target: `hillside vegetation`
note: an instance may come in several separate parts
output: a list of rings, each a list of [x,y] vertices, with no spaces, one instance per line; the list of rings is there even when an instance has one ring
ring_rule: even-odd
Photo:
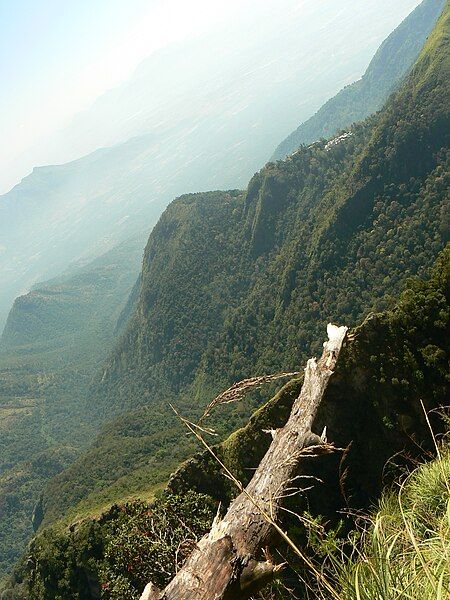
[[[370,515],[358,541],[352,540],[350,546],[353,552],[349,560],[342,560],[342,555],[334,557],[333,561],[341,596],[347,600],[371,600],[377,596],[389,600],[400,597],[411,598],[426,598],[442,600],[450,595],[450,521],[449,517],[450,497],[450,461],[448,442],[441,448],[439,456],[435,460],[416,469],[396,488],[387,491],[380,502],[377,513]]]
[[[128,327],[91,390],[85,409],[90,421],[100,423],[115,414],[118,419],[107,424],[89,451],[50,484],[43,497],[43,525],[66,515],[75,520],[127,495],[146,494],[166,478],[179,461],[193,452],[191,444],[180,432],[180,425],[167,404],[174,401],[183,413],[195,418],[215,392],[246,376],[288,369],[296,371],[305,357],[317,352],[324,325],[328,320],[354,325],[370,311],[386,308],[412,275],[424,276],[448,238],[448,102],[449,89],[448,28],[449,11],[447,7],[407,81],[378,115],[352,128],[352,135],[327,150],[325,142],[304,149],[289,160],[270,164],[253,177],[246,192],[216,192],[181,197],[169,206],[152,233],[146,249],[137,306]],[[254,397],[249,405],[223,414],[216,425],[221,436],[239,426],[259,400]]]
[[[429,412],[435,433],[445,427],[433,410],[445,403],[450,377],[448,372],[450,311],[450,245],[439,258],[429,278],[412,280],[393,309],[370,317],[352,332],[320,410],[319,421],[326,422],[329,438],[338,446],[353,445],[345,458],[345,480],[339,474],[340,455],[321,461],[312,473],[320,478],[308,495],[295,495],[289,505],[289,510],[302,515],[307,509],[309,523],[327,521],[327,527],[310,528],[286,512],[285,525],[297,542],[305,544],[315,561],[326,561],[327,573],[344,589],[343,598],[358,598],[354,589],[355,573],[359,571],[369,599],[377,585],[376,576],[396,576],[402,566],[402,585],[409,581],[404,558],[405,544],[414,552],[411,539],[397,535],[403,519],[395,498],[386,495],[379,515],[374,520],[378,525],[360,540],[352,534],[346,542],[347,532],[355,527],[352,516],[379,497],[383,485],[397,479],[400,464],[411,466],[411,459],[435,450],[422,405]],[[107,509],[99,516],[72,523],[57,523],[38,534],[29,547],[28,557],[16,571],[11,583],[9,598],[60,599],[64,598],[126,600],[136,599],[149,579],[161,586],[167,583],[195,540],[208,529],[219,501],[226,505],[237,492],[209,453],[202,453],[184,463],[170,481],[168,489],[152,503],[133,501]],[[214,449],[220,460],[245,484],[271,442],[266,430],[283,426],[301,384],[297,378],[282,388],[272,399],[255,413],[245,427],[237,431]],[[443,562],[435,550],[441,542],[448,552],[450,539],[446,527],[446,489],[440,480],[443,465],[448,473],[448,455],[443,463],[422,469],[410,478],[402,492],[402,509],[408,511],[408,520],[418,540],[422,539],[424,527],[435,528],[437,538],[420,545],[420,552],[434,553],[438,585]],[[395,538],[397,544],[390,558],[388,575],[378,567],[385,549],[381,541]],[[295,560],[294,571],[287,574],[289,585],[303,599],[306,588],[295,573]],[[348,563],[345,552],[350,541],[355,547],[354,555]],[[396,463],[386,470],[386,461],[397,454]],[[276,598],[292,598],[281,588]],[[426,577],[415,581],[417,587],[427,584]],[[370,556],[360,568],[358,556]],[[343,524],[341,510],[345,505],[348,514]],[[399,451],[403,451],[408,460],[400,460]]]
[[[0,578],[8,571],[21,553],[33,531],[31,516],[45,483],[72,462],[83,446],[91,441],[93,430],[90,423],[84,419],[81,400],[92,380],[113,344],[116,324],[139,271],[145,233],[124,243],[91,263],[75,266],[58,278],[38,285],[28,294],[17,299],[10,313],[0,344]]]

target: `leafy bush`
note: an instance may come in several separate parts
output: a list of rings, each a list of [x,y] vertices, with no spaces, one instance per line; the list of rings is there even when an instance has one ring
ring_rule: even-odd
[[[163,494],[151,504],[139,501],[113,506],[98,518],[71,524],[68,529],[59,527],[47,528],[31,542],[26,556],[13,575],[6,597],[16,600],[83,600],[100,597],[106,600],[137,600],[148,581],[153,581],[156,585],[163,586],[171,579],[192,549],[193,545],[210,527],[217,507],[210,497],[190,491],[182,496],[171,494]]]
[[[214,513],[214,504],[210,498],[190,491],[185,496],[168,495],[151,507],[141,502],[124,505],[123,514],[109,531],[105,543],[104,566],[101,571],[102,589],[102,598],[113,600],[130,600],[138,597],[149,580],[162,589],[169,582],[192,550],[195,544],[210,527]]]

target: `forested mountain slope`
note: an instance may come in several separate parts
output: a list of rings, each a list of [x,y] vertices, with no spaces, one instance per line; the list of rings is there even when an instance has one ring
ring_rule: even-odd
[[[328,138],[349,127],[355,122],[363,119],[381,109],[392,91],[398,86],[417,58],[428,35],[432,29],[445,3],[445,0],[424,0],[421,4],[392,32],[379,48],[362,78],[341,90],[336,96],[326,102],[317,113],[303,123],[280,144],[273,155],[273,159],[281,159],[296,150],[303,144],[310,144],[322,138]]]
[[[307,509],[309,519],[326,518],[328,526],[343,522],[341,508],[346,507],[345,527],[352,527],[353,511],[365,508],[379,497],[383,484],[387,484],[398,474],[393,464],[387,471],[384,464],[393,454],[401,452],[416,459],[434,448],[421,403],[428,412],[445,404],[449,383],[448,362],[450,351],[448,332],[450,324],[450,249],[450,245],[438,258],[429,276],[411,281],[394,306],[384,313],[373,314],[351,332],[319,411],[318,426],[326,423],[328,438],[338,446],[345,447],[352,441],[340,470],[340,453],[319,462],[312,472],[321,478],[306,495],[297,494],[290,500],[289,509],[298,514]],[[67,521],[41,531],[31,543],[27,554],[8,583],[10,600],[59,598],[137,600],[149,579],[161,587],[166,584],[189,551],[180,545],[187,529],[199,536],[209,528],[219,501],[226,506],[237,491],[208,452],[202,452],[183,464],[172,478],[167,491],[152,504],[136,501],[113,506],[95,518],[86,518],[67,527]],[[291,381],[253,415],[249,422],[214,449],[220,459],[241,482],[247,483],[270,443],[268,431],[284,425],[302,382],[298,378]],[[315,554],[314,538],[307,543],[302,525],[286,511],[283,524],[308,553]],[[284,573],[298,598],[305,598],[305,586],[296,572]],[[430,412],[435,433],[443,427],[436,412]],[[291,594],[282,589],[276,598],[292,598]],[[212,418],[214,422],[222,408],[218,407]],[[397,455],[397,469],[402,459]]]
[[[180,197],[170,205],[151,234],[145,253],[138,305],[128,327],[105,366],[85,408],[90,420],[101,422],[113,414],[129,413],[107,425],[89,452],[53,481],[42,500],[46,524],[70,509],[72,515],[80,514],[131,491],[148,490],[166,477],[176,460],[191,452],[167,403],[174,400],[184,413],[195,416],[215,392],[242,377],[298,367],[304,357],[317,351],[325,322],[332,320],[352,326],[371,310],[383,309],[401,291],[408,276],[425,274],[449,236],[448,206],[449,76],[449,3],[408,78],[379,114],[352,128],[349,136],[333,144],[320,143],[303,149],[287,160],[270,164],[253,177],[246,192],[218,192]],[[217,424],[221,434],[239,423],[246,412],[227,415]]]
[[[269,164],[252,179],[246,192],[182,197],[168,208],[151,235],[145,252],[139,305],[126,334],[107,365],[99,391],[104,387],[110,408],[115,398],[125,392],[134,407],[136,397],[132,392],[143,384],[147,394],[155,383],[175,393],[193,379],[198,366],[203,373],[234,379],[262,367],[293,366],[318,336],[316,327],[331,317],[351,323],[376,304],[383,304],[386,293],[395,294],[404,278],[430,266],[450,232],[445,217],[448,198],[447,148],[449,139],[448,14],[446,10],[405,85],[378,116],[354,127],[352,135],[333,147],[321,144],[306,148],[289,160]]]
[[[188,44],[189,51],[180,58],[175,47],[156,55],[140,68],[131,82],[107,95],[81,121],[86,122],[109,104],[106,123],[94,118],[97,127],[136,126],[127,135],[142,133],[142,113],[150,132],[63,165],[38,168],[0,200],[0,271],[2,275],[0,323],[17,295],[49,275],[55,279],[34,285],[31,292],[16,298],[1,340],[0,363],[1,461],[0,474],[1,519],[0,528],[0,571],[6,571],[31,533],[30,515],[45,481],[68,465],[95,433],[100,423],[141,404],[133,397],[114,400],[108,408],[94,396],[85,399],[86,388],[139,302],[142,277],[161,277],[168,290],[155,324],[156,356],[167,332],[179,328],[173,319],[172,290],[175,284],[186,295],[181,314],[193,356],[186,356],[185,348],[172,348],[180,360],[171,371],[169,386],[158,376],[162,410],[144,401],[144,408],[108,425],[84,459],[90,461],[83,476],[77,471],[83,461],[74,466],[73,488],[37,505],[35,524],[82,499],[84,510],[98,509],[116,498],[153,490],[193,448],[183,440],[173,450],[173,440],[179,438],[179,426],[167,412],[167,399],[186,387],[208,342],[213,339],[223,314],[236,306],[248,286],[249,260],[239,277],[235,277],[242,265],[240,212],[229,214],[242,192],[214,193],[182,198],[165,219],[169,230],[175,226],[179,230],[172,246],[166,248],[165,234],[156,233],[153,244],[159,258],[140,278],[127,302],[125,298],[136,277],[140,260],[139,238],[113,246],[146,225],[149,231],[166,202],[181,191],[243,184],[297,120],[300,102],[306,117],[327,96],[361,72],[380,37],[380,27],[410,6],[411,0],[388,6],[383,14],[372,6],[370,35],[349,33],[363,14],[354,12],[351,2],[342,3],[355,19],[345,19],[345,12],[308,3],[297,14],[297,3],[287,0],[282,6],[295,9],[294,21],[277,6],[277,20],[269,25],[272,37],[259,34],[243,43],[249,51],[246,59],[233,43],[227,49],[228,71],[217,71],[214,52],[207,56],[197,41]],[[322,45],[318,39],[300,39],[294,24],[312,18],[311,27],[333,32]],[[235,428],[257,403],[256,398],[245,410],[228,413],[221,426],[222,433]],[[153,91],[155,87],[172,96],[175,121],[159,119],[167,107]],[[177,68],[202,57],[200,75],[183,70],[183,78],[174,77]],[[205,221],[210,225],[209,253],[207,257],[203,248]],[[329,49],[339,52],[339,69],[329,64]],[[129,111],[117,120],[110,118],[117,98],[119,111]],[[106,390],[113,367],[102,371]],[[138,423],[151,417],[152,425],[145,432]],[[236,225],[235,236],[227,232],[226,222]],[[267,63],[267,44],[271,43],[272,58]],[[307,80],[314,61],[314,81]],[[143,100],[152,100],[139,113]],[[147,399],[155,388],[144,390]],[[361,52],[354,53],[355,44],[360,44]],[[207,78],[212,64],[215,76]],[[179,226],[172,221],[175,209]],[[130,106],[137,110],[130,120]],[[200,301],[205,311],[198,314]],[[190,411],[193,403],[185,396]]]
[[[31,515],[45,482],[73,461],[82,446],[87,444],[93,434],[91,424],[83,418],[81,401],[92,378],[113,345],[115,327],[141,265],[142,252],[146,231],[88,264],[75,266],[63,276],[40,284],[28,294],[17,299],[10,314],[0,345],[0,579],[21,553],[32,532]]]

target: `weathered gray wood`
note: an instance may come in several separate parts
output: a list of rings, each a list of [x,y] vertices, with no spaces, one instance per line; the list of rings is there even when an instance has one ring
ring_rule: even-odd
[[[201,539],[196,548],[183,567],[162,593],[154,589],[147,596],[143,595],[140,600],[244,600],[252,595],[269,581],[277,569],[270,561],[258,562],[256,558],[274,530],[274,523],[281,508],[282,499],[289,487],[307,448],[321,443],[321,439],[310,430],[312,426],[345,337],[348,328],[328,325],[328,341],[324,343],[323,355],[318,362],[313,358],[307,362],[302,389],[293,406],[289,420],[284,427],[273,434],[273,441],[246,489],[233,501],[223,519],[215,521],[209,533]]]

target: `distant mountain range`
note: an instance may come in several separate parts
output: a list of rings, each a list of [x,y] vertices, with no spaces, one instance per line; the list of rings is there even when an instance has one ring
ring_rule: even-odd
[[[383,10],[376,6],[355,9],[352,0],[341,0],[338,5],[308,1],[300,5],[292,0],[262,6],[249,22],[238,23],[230,32],[212,31],[200,39],[193,39],[157,52],[143,63],[129,81],[104,95],[88,110],[79,115],[63,133],[54,154],[60,161],[65,147],[76,157],[86,148],[104,148],[67,164],[37,168],[11,191],[0,198],[0,330],[15,298],[28,291],[36,283],[58,275],[74,261],[92,259],[133,235],[144,226],[150,230],[169,201],[183,193],[245,186],[253,173],[265,163],[280,140],[302,119],[307,117],[327,98],[362,72],[388,23],[397,23],[413,0],[402,0],[396,4],[382,0]],[[329,57],[332,52],[338,59],[331,65]]]
[[[273,156],[274,160],[283,158],[297,149],[303,144],[310,144],[322,138],[330,138],[341,130],[349,128],[354,122],[361,120],[381,109],[390,94],[399,84],[417,58],[422,47],[445,3],[445,0],[424,0],[381,45],[362,78],[346,87],[330,100],[314,115],[303,123],[278,146]]]

